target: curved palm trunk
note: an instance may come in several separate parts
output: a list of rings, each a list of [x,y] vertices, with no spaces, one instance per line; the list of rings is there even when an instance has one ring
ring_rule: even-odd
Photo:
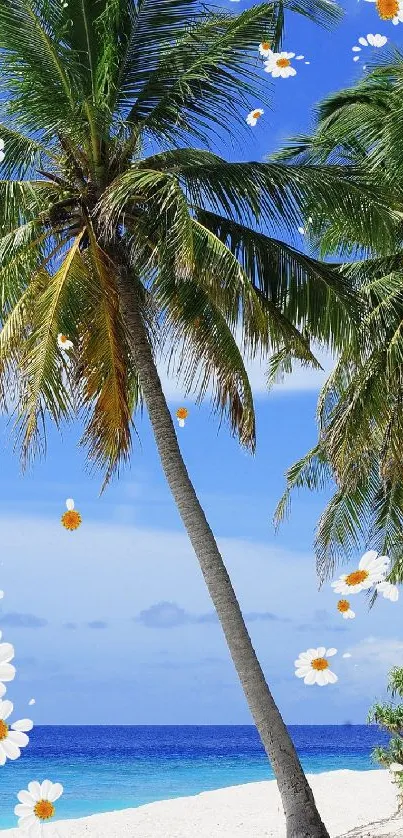
[[[180,451],[173,422],[164,395],[148,339],[133,291],[133,285],[120,276],[119,283],[120,307],[128,338],[165,475],[200,565],[207,587],[221,623],[227,643],[257,729],[276,776],[286,818],[287,838],[330,838],[317,810],[312,792],[304,774],[288,732],[267,685],[246,627],[233,587],[211,530],[190,479]]]

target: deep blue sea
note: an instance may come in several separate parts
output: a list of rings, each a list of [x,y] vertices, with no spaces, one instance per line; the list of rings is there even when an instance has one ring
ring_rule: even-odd
[[[65,791],[57,806],[57,819],[71,818],[137,806],[158,800],[179,797],[242,783],[272,779],[273,775],[254,727],[248,726],[114,727],[110,726],[60,727],[42,726],[32,730],[30,743],[18,761],[7,763],[0,771],[0,829],[16,826],[16,818],[13,813],[17,792],[33,780],[49,779],[63,784]],[[375,727],[347,725],[343,726],[290,726],[290,731],[305,770],[312,773],[341,769],[368,770],[375,768],[370,756],[373,746],[388,742],[388,737]]]

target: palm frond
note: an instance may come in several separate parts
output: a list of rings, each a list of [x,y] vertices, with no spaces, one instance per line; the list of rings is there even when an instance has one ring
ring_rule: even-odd
[[[39,440],[38,417],[43,416],[45,411],[49,413],[58,426],[62,418],[68,418],[71,406],[68,392],[62,381],[60,351],[57,346],[57,335],[59,331],[60,310],[68,293],[68,286],[76,272],[82,271],[82,265],[79,253],[79,246],[84,230],[76,238],[63,260],[61,265],[54,275],[49,277],[49,283],[37,300],[35,311],[35,320],[32,326],[32,330],[26,342],[23,364],[26,387],[26,395],[20,407],[18,424],[23,457],[26,462],[30,453],[34,453]]]
[[[227,320],[201,284],[189,279],[184,283],[178,283],[171,274],[170,281],[165,277],[163,296],[160,288],[158,295],[163,309],[167,313],[163,339],[170,345],[168,371],[184,383],[184,394],[196,393],[198,402],[205,398],[211,385],[213,409],[228,419],[233,433],[238,435],[241,443],[253,450],[255,446],[255,418],[252,392],[242,355],[236,341],[236,333],[230,329]]]
[[[317,261],[281,241],[266,236],[232,220],[196,207],[196,214],[201,223],[223,241],[243,267],[258,294],[265,300],[273,303],[288,319],[313,340],[324,341],[331,351],[337,351],[351,340],[359,303],[354,291],[354,284],[340,272],[337,265]]]
[[[88,256],[90,277],[96,277],[97,283],[87,295],[87,311],[85,317],[86,328],[82,335],[80,350],[83,366],[82,372],[83,382],[81,397],[81,408],[85,414],[86,427],[81,444],[87,448],[89,457],[95,467],[103,470],[105,474],[103,490],[121,462],[127,461],[131,448],[131,414],[142,401],[137,376],[130,361],[128,349],[120,316],[113,264],[96,241],[93,229],[90,233],[91,247]]]
[[[71,122],[73,118],[78,118],[77,97],[76,92],[78,79],[72,68],[76,65],[71,53],[64,47],[62,35],[62,23],[67,21],[67,16],[61,4],[53,2],[47,4],[48,20],[42,15],[43,9],[31,0],[3,0],[0,6],[0,48],[7,57],[5,83],[10,93],[18,97],[18,107],[21,125],[24,112],[24,126],[34,133],[40,130],[53,132],[63,119]],[[12,99],[8,107],[10,114],[16,109]]]
[[[286,489],[277,506],[274,515],[274,524],[277,529],[283,520],[289,515],[291,507],[291,494],[295,489],[306,488],[310,490],[315,490],[324,489],[331,477],[331,468],[325,453],[318,443],[303,457],[289,468],[286,474]]]

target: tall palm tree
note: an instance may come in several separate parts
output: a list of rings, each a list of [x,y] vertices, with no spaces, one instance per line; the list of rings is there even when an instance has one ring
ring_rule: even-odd
[[[309,346],[310,338],[329,342],[339,351],[353,331],[354,296],[345,277],[266,234],[266,225],[294,228],[298,224],[300,203],[312,198],[323,211],[339,205],[354,219],[364,202],[368,223],[388,235],[391,221],[385,204],[368,179],[357,185],[342,166],[330,172],[319,167],[288,168],[268,163],[228,163],[208,149],[217,131],[240,128],[251,101],[263,102],[264,86],[256,60],[256,47],[263,37],[276,47],[280,44],[285,5],[328,25],[338,17],[337,8],[325,0],[292,0],[288,3],[262,4],[237,15],[209,11],[195,0],[68,0],[2,0],[0,7],[0,49],[3,116],[0,129],[6,152],[0,184],[1,262],[0,379],[4,406],[17,403],[17,432],[24,460],[43,445],[47,416],[59,424],[79,411],[85,422],[83,441],[91,461],[104,470],[106,482],[130,452],[133,413],[145,402],[163,468],[216,609],[251,712],[277,778],[286,817],[288,838],[328,838],[292,743],[255,654],[229,576],[184,464],[156,366],[156,353],[172,348],[188,387],[202,398],[212,380],[214,406],[226,416],[243,445],[255,449],[255,422],[252,393],[236,337],[240,327],[244,347],[250,354],[284,346],[306,362],[316,363]],[[59,332],[71,339],[74,349],[67,358],[58,347]]]
[[[365,544],[392,558],[390,582],[403,582],[401,539],[403,520],[403,378],[402,373],[403,351],[403,157],[401,138],[403,123],[403,54],[393,48],[353,87],[331,95],[318,107],[316,131],[311,137],[299,136],[275,156],[276,160],[293,164],[348,165],[362,177],[363,171],[369,171],[378,181],[389,185],[390,206],[396,217],[395,228],[391,238],[381,240],[368,229],[365,236],[355,225],[347,224],[339,211],[324,218],[317,214],[313,227],[314,242],[320,242],[322,256],[341,252],[356,259],[341,266],[341,274],[348,277],[360,296],[361,326],[340,354],[334,370],[321,391],[318,407],[319,440],[317,445],[288,470],[286,491],[277,509],[276,518],[278,524],[289,509],[290,494],[294,488],[318,489],[335,482],[337,488],[320,519],[316,535],[317,569],[322,582],[329,577],[339,562],[348,558]]]

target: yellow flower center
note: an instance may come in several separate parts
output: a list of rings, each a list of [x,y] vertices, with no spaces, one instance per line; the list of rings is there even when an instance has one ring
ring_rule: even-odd
[[[60,336],[60,342],[64,343],[65,342],[67,341],[67,336],[66,336],[62,334]]]
[[[34,810],[34,814],[41,820],[47,820],[53,817],[55,813],[55,808],[51,802],[46,800],[39,800],[35,805]]]
[[[368,571],[362,570],[358,570],[353,572],[346,576],[345,583],[349,586],[355,586],[361,583],[367,579],[369,575]]]
[[[398,13],[399,9],[399,0],[376,0],[376,4],[377,10],[379,15],[382,20],[390,20],[394,18]]]
[[[289,59],[285,58],[281,58],[276,61],[277,66],[284,68],[288,67],[290,64],[291,63]]]
[[[261,45],[262,49],[265,50],[265,51],[270,49],[270,43],[268,42],[262,42]]]
[[[337,605],[338,610],[342,613],[344,613],[348,611],[350,607],[350,603],[346,600],[344,599],[340,599]]]
[[[0,720],[0,741],[2,741],[6,739],[8,735],[8,731],[9,729],[7,724],[2,720]]]
[[[64,527],[68,530],[72,531],[77,529],[80,525],[82,521],[81,515],[75,510],[68,510],[62,515],[61,521]]]
[[[186,419],[188,415],[188,410],[185,408],[179,408],[176,414],[178,419]]]
[[[324,658],[322,657],[311,660],[311,665],[314,670],[321,671],[326,670],[329,666],[328,661]]]

